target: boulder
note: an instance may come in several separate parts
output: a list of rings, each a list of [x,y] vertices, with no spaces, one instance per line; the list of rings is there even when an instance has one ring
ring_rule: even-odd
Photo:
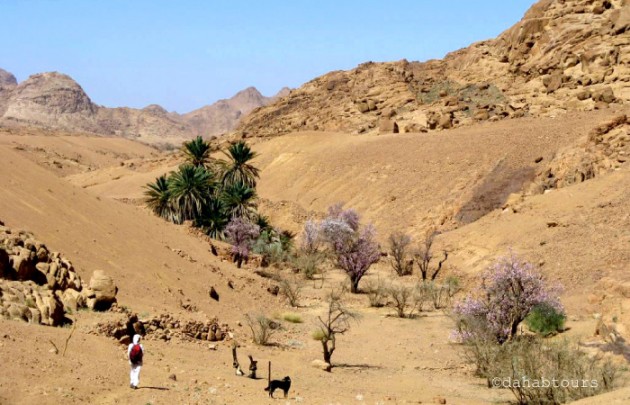
[[[95,270],[89,284],[90,293],[89,294],[88,306],[93,310],[107,310],[116,300],[116,296],[118,289],[114,283],[112,278],[108,276],[101,270]]]
[[[27,249],[21,250],[19,255],[11,257],[12,265],[14,271],[18,280],[23,281],[30,280],[33,276],[36,270],[34,262],[30,258]]]
[[[9,256],[5,250],[4,249],[0,249],[0,278],[3,278],[12,279],[14,274],[13,275],[13,270],[11,266]]]
[[[365,102],[361,102],[357,103],[357,105],[358,110],[362,113],[365,113],[370,111],[368,104]]]
[[[555,74],[548,75],[544,77],[543,78],[543,85],[545,86],[547,93],[552,93],[559,89],[561,87],[563,80],[562,74],[558,73],[553,73]]]
[[[311,362],[311,366],[317,369],[320,369],[326,371],[330,370],[331,366],[330,364],[322,360],[316,359]]]
[[[379,125],[379,132],[382,133],[399,133],[399,129],[397,123],[389,118],[381,118]]]
[[[630,8],[626,1],[625,7],[622,7],[613,11],[610,18],[612,25],[612,30],[613,34],[618,35],[623,33],[627,31],[630,27]]]
[[[607,86],[595,92],[592,97],[595,102],[611,103],[615,101],[615,96],[613,91],[611,87]]]
[[[588,99],[592,96],[591,95],[590,91],[586,90],[583,90],[577,93],[577,99],[581,101]]]
[[[9,319],[28,321],[31,314],[29,309],[26,305],[19,303],[13,303],[8,307]]]
[[[452,127],[452,118],[453,120],[452,114],[450,114],[446,113],[441,115],[438,122],[438,126],[444,129],[448,129]]]
[[[487,110],[482,109],[477,111],[476,111],[473,117],[475,120],[480,121],[484,121],[489,119],[491,117],[490,116]]]
[[[56,296],[53,295],[48,297],[44,298],[44,302],[48,308],[48,324],[52,326],[57,326],[62,324],[65,316],[63,305],[60,301]]]
[[[71,289],[66,289],[63,293],[61,299],[66,313],[67,312],[76,312],[80,307],[84,307],[85,303],[82,296],[78,291]]]

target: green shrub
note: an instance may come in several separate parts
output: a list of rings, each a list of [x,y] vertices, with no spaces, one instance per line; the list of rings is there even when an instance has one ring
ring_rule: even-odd
[[[539,304],[532,309],[525,320],[526,324],[530,330],[544,336],[548,336],[563,330],[566,317],[563,313],[551,306],[546,304]]]
[[[282,319],[283,319],[288,322],[293,323],[300,323],[304,322],[300,314],[289,312],[282,314]]]

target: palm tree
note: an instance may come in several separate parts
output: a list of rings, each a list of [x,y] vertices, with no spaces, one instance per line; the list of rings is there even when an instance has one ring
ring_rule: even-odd
[[[145,187],[145,202],[148,208],[149,208],[158,216],[169,221],[178,222],[178,219],[171,201],[171,194],[169,190],[169,184],[166,175],[161,175],[163,176],[157,177],[154,183],[148,183]]]
[[[222,167],[222,184],[225,186],[240,183],[253,188],[256,186],[256,180],[259,176],[259,170],[249,162],[258,155],[249,147],[245,141],[232,142],[226,151],[222,152],[228,157],[228,161],[221,161],[219,162]]]
[[[203,206],[211,200],[214,189],[214,174],[202,166],[194,166],[190,164],[185,164],[180,166],[178,171],[172,172],[170,176],[168,187],[173,202],[174,208],[178,215],[181,222],[187,220],[193,220],[201,217]]]
[[[218,239],[224,239],[225,235],[224,230],[229,221],[229,217],[225,213],[224,207],[219,200],[215,198],[211,198],[209,202],[202,207],[202,212],[200,218],[197,219],[195,225],[201,227],[211,238]]]
[[[203,140],[201,136],[197,136],[196,138],[188,142],[183,143],[182,150],[188,163],[194,166],[198,166],[209,167],[212,160],[211,156],[212,148],[209,143]]]
[[[257,195],[255,189],[239,182],[224,187],[220,196],[220,200],[223,205],[225,212],[229,218],[242,218],[251,219],[255,218],[257,205],[256,203]]]

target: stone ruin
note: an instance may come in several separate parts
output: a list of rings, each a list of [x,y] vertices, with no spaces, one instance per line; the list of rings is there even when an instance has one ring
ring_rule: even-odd
[[[35,239],[32,233],[24,231],[14,231],[0,223],[0,317],[53,326],[59,326],[67,321],[66,314],[71,314],[81,308],[88,308],[94,310],[107,310],[116,300],[117,288],[112,279],[99,270],[95,271],[88,285],[83,282],[68,259],[58,252],[51,252],[45,244]]]
[[[227,324],[219,324],[217,317],[205,322],[199,321],[182,321],[175,319],[171,314],[162,314],[153,318],[139,319],[137,315],[127,313],[127,318],[120,320],[97,324],[90,333],[97,335],[110,337],[117,340],[120,344],[127,345],[131,342],[131,337],[135,334],[143,335],[146,340],[158,340],[169,341],[173,339],[177,339],[185,341],[208,341],[212,342],[224,340],[228,336],[230,331]]]

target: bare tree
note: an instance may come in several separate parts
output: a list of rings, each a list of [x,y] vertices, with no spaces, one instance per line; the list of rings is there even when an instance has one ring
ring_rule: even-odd
[[[388,240],[389,244],[389,253],[392,257],[391,265],[398,276],[410,275],[413,270],[413,259],[408,259],[409,253],[409,246],[411,243],[411,236],[399,232],[397,232],[390,235]]]
[[[415,255],[415,257],[419,267],[423,281],[427,280],[429,275],[431,260],[432,262],[433,256],[432,247],[434,239],[439,233],[435,231],[429,231],[424,239]],[[444,256],[442,260],[439,261],[438,266],[434,270],[430,278],[432,281],[436,279],[441,269],[443,264],[448,259],[448,253],[445,249],[443,252]]]
[[[313,334],[313,339],[321,341],[323,350],[324,361],[327,363],[326,371],[330,372],[332,368],[331,358],[336,348],[336,339],[338,334],[343,334],[349,330],[351,321],[358,319],[358,314],[352,312],[342,303],[342,297],[345,290],[343,289],[339,291],[331,291],[327,298],[328,306],[327,313],[323,316],[318,317],[320,324],[317,329]]]

